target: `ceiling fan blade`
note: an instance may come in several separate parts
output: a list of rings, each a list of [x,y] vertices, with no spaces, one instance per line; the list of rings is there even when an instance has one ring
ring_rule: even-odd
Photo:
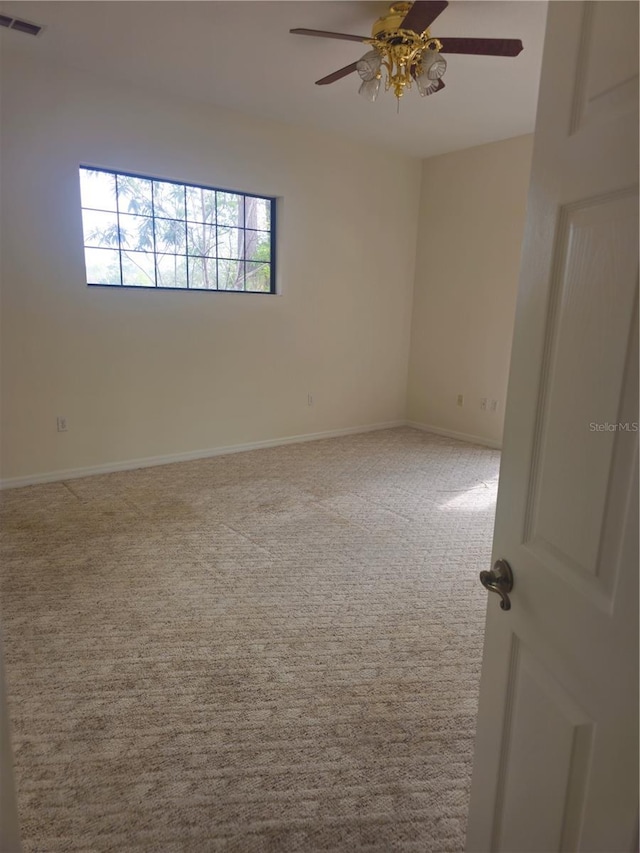
[[[442,45],[442,53],[501,56],[516,57],[523,49],[522,40],[516,39],[474,38],[438,38]]]
[[[416,0],[402,22],[401,28],[411,30],[417,33],[422,33],[444,10],[449,5],[445,0]]]
[[[337,33],[328,31],[324,31],[300,28],[292,29],[289,32],[293,34],[300,34],[310,36],[335,39],[363,42],[370,38],[369,36],[359,36],[348,34]]]
[[[357,62],[354,62],[349,65],[322,78],[316,82],[316,85],[326,85],[334,82],[356,71],[357,66]]]

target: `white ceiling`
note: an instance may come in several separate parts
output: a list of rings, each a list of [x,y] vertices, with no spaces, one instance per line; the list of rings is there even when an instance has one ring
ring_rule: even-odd
[[[420,158],[531,132],[534,126],[547,4],[541,0],[500,0],[453,0],[431,28],[432,35],[521,38],[525,48],[518,58],[449,55],[445,90],[423,100],[413,88],[401,101],[399,115],[392,93],[382,94],[375,104],[357,96],[358,78],[354,74],[329,86],[317,87],[313,81],[358,59],[368,48],[357,43],[289,35],[289,28],[305,27],[369,36],[373,21],[387,10],[388,4],[374,0],[344,1],[272,2],[268,0],[225,2],[0,2],[0,12],[43,25],[46,29],[37,38],[1,28],[1,47],[47,58],[99,75],[230,108],[253,115],[329,130]]]

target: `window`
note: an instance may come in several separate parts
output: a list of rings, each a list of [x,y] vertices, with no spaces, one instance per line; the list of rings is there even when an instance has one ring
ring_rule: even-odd
[[[80,167],[80,178],[86,272],[88,285],[265,293],[275,293],[275,199],[209,187],[190,185],[101,169]]]

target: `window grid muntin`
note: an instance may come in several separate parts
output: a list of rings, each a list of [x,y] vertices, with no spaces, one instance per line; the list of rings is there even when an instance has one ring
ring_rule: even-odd
[[[185,251],[187,252],[186,259],[186,272],[187,290],[191,289],[190,288],[190,267],[188,259],[188,235],[187,212],[187,189],[185,184],[183,192],[184,196],[185,214]],[[216,280],[216,289],[217,287],[217,278]]]
[[[216,246],[215,269],[216,267],[216,289],[219,290],[220,280],[220,268],[218,250],[218,192],[216,191],[214,195],[215,220]],[[244,223],[244,217],[243,219],[243,225]]]
[[[152,219],[155,288],[162,290],[205,290],[191,287],[189,258],[216,260],[216,287],[206,289],[211,292],[243,292],[257,294],[275,294],[275,276],[276,248],[275,244],[276,222],[275,197],[234,190],[230,190],[197,184],[190,184],[138,174],[81,165],[80,170],[113,175],[115,180],[115,211],[97,207],[86,207],[81,204],[81,210],[116,214],[118,231],[118,247],[97,247],[85,246],[85,248],[110,248],[118,253],[120,273],[120,285],[87,281],[88,286],[119,287],[148,290],[151,285],[125,285],[122,265],[123,253],[139,251],[149,255],[149,249],[126,249],[122,247],[119,177],[129,177],[150,182],[152,215],[137,212],[133,215]],[[185,258],[187,288],[158,286],[156,220],[185,222],[185,253],[169,252],[159,253],[164,257]],[[156,181],[181,187],[184,192],[184,220],[163,216],[155,216],[154,195]],[[188,218],[187,189],[201,189],[215,193],[215,221],[207,223]],[[213,226],[216,235],[215,256],[189,253],[188,232],[188,223]],[[235,229],[243,232],[243,249],[245,257],[239,259],[218,254],[218,227]],[[219,194],[237,196],[242,202],[242,226],[219,224],[218,201]],[[220,289],[219,284],[219,260],[235,262],[242,265],[243,290]],[[268,230],[257,228],[246,228],[246,198],[254,198],[267,203],[267,215],[270,226]],[[269,261],[262,261],[246,258],[246,231],[269,236]],[[247,290],[247,268],[250,264],[267,267],[269,290]]]
[[[155,203],[154,199],[155,193],[155,183],[152,179],[151,184],[151,199],[152,221],[153,246],[154,264],[154,286],[158,288],[158,279],[157,270],[158,262],[157,251],[156,232],[155,209]]]

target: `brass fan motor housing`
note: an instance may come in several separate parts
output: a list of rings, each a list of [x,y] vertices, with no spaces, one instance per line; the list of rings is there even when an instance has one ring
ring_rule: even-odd
[[[402,22],[410,10],[413,4],[410,2],[401,2],[391,5],[388,13],[374,22],[372,29],[372,38],[384,38],[388,33],[401,29]]]

